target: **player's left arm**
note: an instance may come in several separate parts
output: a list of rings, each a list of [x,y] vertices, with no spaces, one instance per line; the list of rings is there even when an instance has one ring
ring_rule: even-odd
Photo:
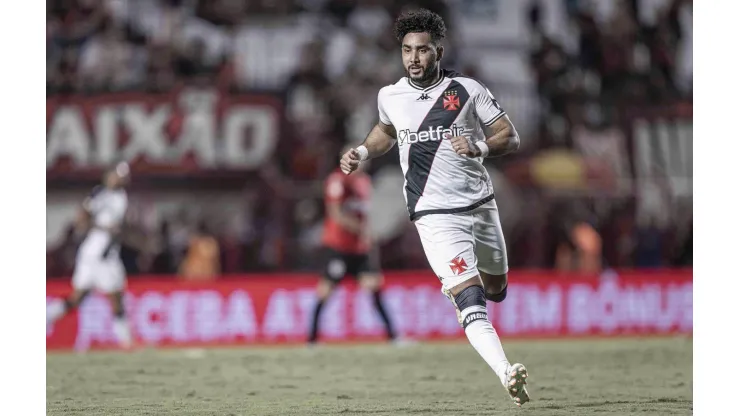
[[[513,124],[505,114],[489,125],[484,125],[483,129],[486,139],[478,143],[474,147],[474,157],[491,157],[502,156],[517,151],[520,145],[520,139],[516,130]]]
[[[520,140],[517,131],[508,116],[488,89],[481,84],[476,84],[473,89],[473,100],[474,110],[479,119],[486,139],[472,144],[466,137],[460,136],[451,139],[453,148],[458,154],[470,157],[491,157],[502,156],[515,151],[519,148]]]
[[[93,226],[94,197],[97,191],[96,187],[90,196],[85,198],[79,208],[75,222],[75,230],[78,235],[85,235]]]

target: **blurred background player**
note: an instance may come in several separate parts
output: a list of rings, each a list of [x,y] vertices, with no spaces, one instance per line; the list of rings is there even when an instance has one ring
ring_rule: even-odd
[[[120,247],[123,224],[128,204],[128,198],[125,189],[130,180],[128,163],[119,163],[104,174],[102,185],[95,187],[89,197],[83,202],[78,223],[78,229],[87,234],[78,251],[72,282],[73,292],[64,300],[50,305],[47,310],[47,324],[51,324],[79,306],[94,289],[108,296],[112,305],[114,316],[114,331],[120,345],[126,349],[132,346],[132,337],[125,313],[123,299],[125,284],[125,269],[120,257]]]
[[[312,344],[317,343],[321,311],[329,297],[339,282],[347,275],[353,276],[358,280],[360,287],[372,293],[374,305],[385,326],[386,333],[389,340],[395,340],[395,333],[391,322],[382,301],[381,290],[383,279],[380,269],[377,249],[373,247],[369,232],[368,215],[372,186],[371,177],[361,169],[351,176],[344,174],[338,167],[325,181],[325,206],[326,216],[322,241],[326,258],[325,268],[317,287],[317,301],[312,318],[308,342]],[[342,153],[350,149],[346,147]]]

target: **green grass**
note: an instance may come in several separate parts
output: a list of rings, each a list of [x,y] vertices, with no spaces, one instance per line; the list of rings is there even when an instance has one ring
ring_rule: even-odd
[[[519,409],[513,404],[491,371],[468,344],[421,344],[401,348],[385,345],[273,348],[215,349],[196,354],[187,350],[142,351],[131,353],[47,354],[47,415],[62,415],[394,415],[690,415],[692,411],[692,340],[686,338],[650,339],[504,342],[509,360],[522,362],[528,367],[531,402]]]

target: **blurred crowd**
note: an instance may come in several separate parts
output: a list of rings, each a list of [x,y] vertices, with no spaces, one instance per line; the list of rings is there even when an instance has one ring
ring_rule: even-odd
[[[590,9],[578,8],[580,1],[566,1],[566,9],[574,30],[559,39],[548,35],[543,28],[542,2],[533,2],[528,15],[532,31],[531,66],[537,85],[537,91],[544,106],[541,121],[541,147],[557,143],[572,145],[573,134],[571,128],[581,124],[604,127],[615,122],[616,110],[622,105],[660,104],[692,96],[691,0],[666,0],[664,7],[658,9],[651,18],[641,16],[639,5],[641,0],[625,0],[613,2],[613,7],[606,16],[601,16]]]
[[[531,263],[518,263],[524,266],[546,266],[566,270],[599,270],[604,267],[652,267],[685,266],[692,264],[693,219],[689,184],[689,195],[665,197],[661,207],[650,210],[641,208],[637,181],[633,181],[627,155],[631,132],[623,117],[625,113],[650,108],[691,108],[693,90],[692,77],[692,2],[688,0],[671,0],[663,2],[628,0],[594,2],[572,1],[565,0],[570,29],[556,36],[545,31],[543,2],[532,2],[527,14],[531,32],[530,64],[541,107],[537,131],[525,138],[531,144],[516,156],[533,157],[547,153],[548,149],[566,150],[595,164],[586,168],[592,178],[599,177],[612,184],[593,188],[589,196],[568,194],[557,196],[540,194],[530,200],[529,210],[539,213],[529,227],[511,239],[519,248],[514,250],[539,259]],[[679,144],[672,138],[668,144],[678,152]],[[651,3],[659,5],[652,9],[639,6]],[[653,193],[671,193],[665,189],[656,188]],[[612,192],[612,197],[604,198],[606,188]],[[517,160],[515,156],[504,161],[503,165]],[[690,161],[687,179],[691,180]],[[671,118],[667,111],[662,117]],[[609,174],[601,168],[608,166]]]
[[[336,155],[344,144],[360,142],[377,118],[376,91],[404,75],[391,29],[395,15],[407,8],[425,7],[442,15],[449,27],[445,65],[485,81],[496,94],[498,83],[480,72],[479,63],[456,52],[465,42],[455,22],[455,4],[467,1],[421,0],[410,2],[380,0],[47,0],[47,95],[98,94],[127,91],[166,92],[180,87],[214,89],[224,93],[268,91],[284,97],[287,122],[274,160],[259,173],[266,183],[253,185],[249,214],[231,222],[183,211],[146,224],[134,219],[122,255],[130,273],[178,274],[195,278],[258,270],[308,270],[314,268],[323,212],[320,181],[336,166]],[[520,162],[552,147],[585,152],[581,141],[608,133],[621,134],[617,112],[629,103],[657,104],[692,99],[691,73],[681,63],[691,49],[691,1],[671,0],[649,17],[639,14],[639,0],[615,0],[611,11],[598,13],[593,1],[561,0],[567,13],[567,30],[552,35],[543,26],[543,1],[530,1],[524,23],[530,30],[529,63],[535,91],[538,115],[519,155],[496,162],[496,167],[510,178]],[[525,191],[524,201],[541,219],[507,233],[511,266],[598,269],[605,266],[663,266],[691,264],[690,216],[680,219],[690,228],[660,227],[656,221],[633,219],[634,203],[627,197],[605,207],[591,197],[554,197]],[[426,261],[411,224],[381,249],[384,268],[426,268]],[[69,276],[80,237],[71,224],[63,238],[48,249],[48,276]],[[373,164],[371,174],[398,161],[391,157]],[[623,166],[615,166],[617,177],[628,174]]]
[[[401,74],[395,59],[396,43],[390,30],[394,16],[406,7],[427,7],[447,17],[447,6],[443,0],[420,0],[412,2],[396,2],[387,0],[56,0],[47,0],[47,89],[50,94],[70,92],[95,93],[132,90],[142,91],[168,91],[182,84],[216,87],[234,91],[243,90],[296,88],[307,83],[322,95],[335,95],[325,89],[329,85],[351,78],[353,87],[367,81],[380,86]],[[343,97],[327,97],[328,102]],[[281,53],[275,54],[275,48],[282,48]]]

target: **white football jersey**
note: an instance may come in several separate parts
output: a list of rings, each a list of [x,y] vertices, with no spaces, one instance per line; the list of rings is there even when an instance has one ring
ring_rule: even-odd
[[[122,189],[110,189],[103,187],[96,187],[84,202],[83,207],[91,215],[91,229],[80,247],[79,254],[80,259],[114,259],[118,257],[120,248],[119,244],[108,230],[121,227],[125,217],[128,202],[126,192]]]
[[[473,144],[486,139],[482,126],[492,124],[505,114],[489,90],[476,80],[448,70],[443,70],[441,79],[432,86],[422,89],[413,84],[405,77],[394,84],[382,88],[378,95],[379,118],[382,123],[395,126],[402,170],[405,177],[404,193],[409,214],[412,221],[426,214],[466,212],[484,204],[494,198],[493,186],[481,158],[470,158],[456,154],[450,141],[442,138],[446,135],[468,137]]]

